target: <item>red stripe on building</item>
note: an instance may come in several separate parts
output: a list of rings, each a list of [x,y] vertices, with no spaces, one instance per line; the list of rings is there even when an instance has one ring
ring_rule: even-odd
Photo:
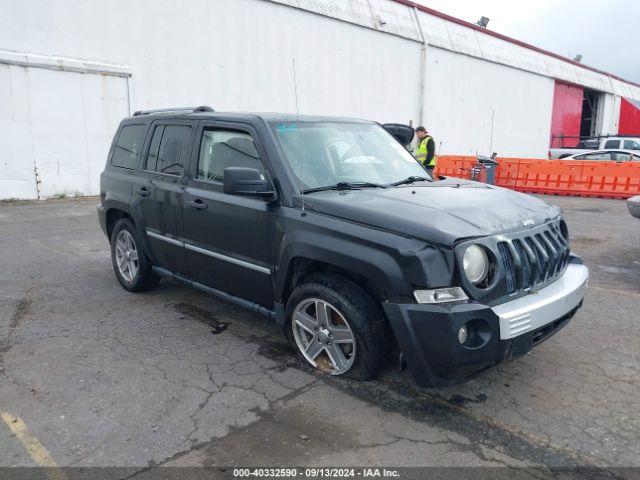
[[[640,136],[640,102],[631,101],[624,98],[622,98],[621,103],[619,125],[619,134],[636,135]]]

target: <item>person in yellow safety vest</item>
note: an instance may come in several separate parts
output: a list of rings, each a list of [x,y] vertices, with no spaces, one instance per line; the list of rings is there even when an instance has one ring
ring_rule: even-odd
[[[415,153],[416,158],[430,174],[432,173],[436,165],[435,148],[435,143],[432,137],[428,133],[424,126],[419,126],[414,130],[418,139],[417,147]]]

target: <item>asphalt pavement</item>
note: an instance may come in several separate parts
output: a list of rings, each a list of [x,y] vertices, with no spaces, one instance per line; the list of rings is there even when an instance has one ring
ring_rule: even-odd
[[[515,467],[535,478],[558,467],[583,468],[595,475],[633,476],[640,472],[640,224],[629,215],[623,201],[585,198],[543,197],[563,208],[570,228],[573,248],[590,268],[591,276],[584,307],[566,328],[522,358],[500,366],[467,383],[446,389],[417,389],[409,374],[390,365],[377,381],[359,382],[318,375],[299,365],[296,356],[270,321],[200,292],[166,280],[155,290],[142,294],[129,294],[118,285],[111,267],[107,241],[96,223],[95,198],[31,202],[0,203],[0,417],[0,467],[46,465],[69,479],[91,467],[101,467],[105,478],[158,478],[157,466],[210,467],[229,475],[231,466],[314,466],[465,467],[467,472],[508,472]],[[405,477],[422,478],[419,470],[407,470]],[[229,324],[227,329],[216,328],[221,321]]]

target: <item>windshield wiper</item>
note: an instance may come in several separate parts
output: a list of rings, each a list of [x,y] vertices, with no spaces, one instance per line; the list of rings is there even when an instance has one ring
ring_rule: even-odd
[[[368,182],[338,182],[336,184],[308,189],[303,189],[302,193],[306,194],[316,192],[330,190],[352,190],[369,187],[376,188],[386,188],[386,185]]]
[[[403,180],[393,183],[389,184],[389,186],[397,186],[406,184],[410,184],[419,181],[428,181],[432,183],[433,179],[429,177],[415,176],[411,176]]]

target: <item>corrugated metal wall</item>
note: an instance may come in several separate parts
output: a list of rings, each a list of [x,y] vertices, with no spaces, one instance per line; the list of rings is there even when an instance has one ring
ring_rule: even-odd
[[[295,58],[299,110],[303,113],[355,116],[386,122],[427,123],[444,153],[496,152],[510,156],[545,155],[549,138],[554,76],[611,92],[624,92],[628,98],[640,98],[640,89],[389,0],[192,0],[184,3],[176,0],[102,1],[30,0],[22,2],[0,0],[0,50],[46,55],[66,58],[69,66],[88,61],[122,65],[131,74],[127,91],[130,110],[168,106],[209,104],[220,110],[272,111],[293,112],[297,109],[292,73]],[[84,160],[79,150],[61,160],[76,167],[70,181],[42,173],[41,195],[97,193],[97,165],[104,163],[108,141],[99,147],[86,149]],[[100,108],[125,112],[119,101],[90,89],[67,75],[64,88],[42,85],[36,111],[44,120],[56,121],[47,109],[46,97],[63,94],[64,101],[55,106],[83,104],[90,123],[101,118]],[[8,158],[0,175],[0,184],[19,171],[21,178],[34,166],[34,149],[21,149]],[[0,197],[33,196],[34,186],[13,184],[0,192]],[[26,97],[13,100],[18,110],[2,120],[10,122],[21,116]],[[42,164],[58,164],[47,159],[45,150],[37,150]],[[75,114],[72,109],[66,118],[72,126]],[[102,98],[111,106],[99,107]],[[108,131],[114,127],[106,121]]]

